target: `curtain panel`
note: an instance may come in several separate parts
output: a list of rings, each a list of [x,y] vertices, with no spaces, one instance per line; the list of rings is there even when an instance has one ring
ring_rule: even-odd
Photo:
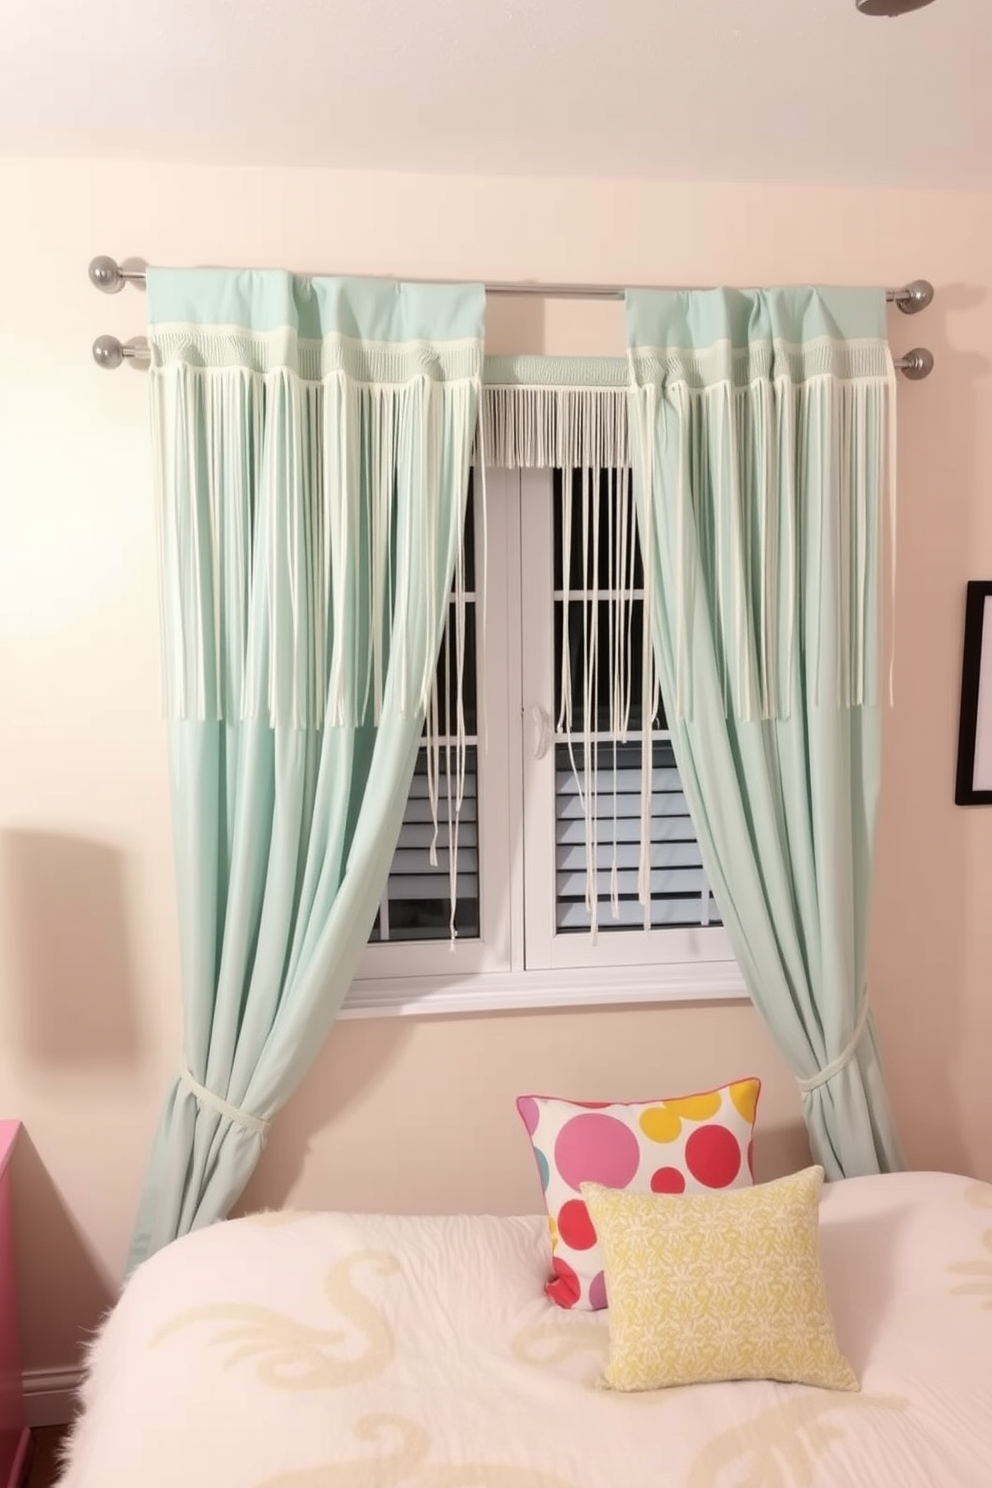
[[[462,603],[461,538],[481,382],[485,298],[481,286],[430,286],[296,277],[280,272],[148,270],[152,417],[160,535],[161,611],[184,1020],[183,1058],[159,1123],[133,1236],[129,1268],[175,1237],[227,1214],[257,1164],[269,1122],[302,1078],[334,1021],[368,937],[388,873],[425,721],[433,716],[434,672],[455,576],[455,605]]]
[[[871,872],[881,755],[883,538],[894,509],[894,371],[886,339],[884,297],[880,291],[786,289],[769,291],[627,292],[630,430],[639,529],[654,647],[675,753],[711,885],[753,1000],[798,1079],[814,1157],[832,1178],[888,1170],[900,1163],[865,986]]]

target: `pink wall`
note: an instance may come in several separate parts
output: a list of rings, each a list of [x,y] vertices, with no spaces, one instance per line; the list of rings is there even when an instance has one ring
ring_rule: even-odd
[[[96,333],[136,334],[143,328],[140,296],[99,297],[87,284],[86,263],[98,251],[168,263],[249,263],[412,275],[675,283],[809,281],[893,283],[924,274],[938,285],[937,305],[916,323],[891,315],[894,348],[930,344],[939,362],[928,383],[901,386],[896,706],[885,718],[885,775],[870,976],[896,1112],[911,1162],[991,1177],[992,812],[952,806],[964,580],[992,574],[992,427],[988,360],[992,337],[992,199],[981,196],[587,182],[425,178],[7,161],[0,166],[0,701],[3,735],[0,781],[0,1112],[26,1123],[15,1167],[26,1363],[34,1370],[74,1364],[80,1327],[93,1325],[119,1276],[145,1156],[180,1042],[167,778],[158,684],[157,618],[144,381],[137,372],[99,373],[87,351]],[[343,1023],[276,1128],[247,1202],[394,1208],[532,1209],[538,1202],[529,1160],[510,1102],[519,1088],[636,1097],[756,1072],[765,1079],[758,1164],[769,1175],[804,1159],[795,1086],[748,1006],[697,1006]],[[489,349],[615,353],[623,348],[619,307],[515,302],[492,309]]]

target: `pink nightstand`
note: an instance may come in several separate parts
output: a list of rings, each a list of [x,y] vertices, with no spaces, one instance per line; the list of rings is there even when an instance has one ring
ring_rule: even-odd
[[[10,1160],[20,1127],[19,1121],[0,1121],[0,1488],[20,1488],[26,1474],[30,1453],[30,1435],[25,1420],[19,1337],[18,1300],[13,1244]]]

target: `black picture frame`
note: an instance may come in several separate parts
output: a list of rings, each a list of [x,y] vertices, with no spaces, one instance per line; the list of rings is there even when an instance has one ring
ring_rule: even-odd
[[[959,805],[992,805],[992,581],[976,580],[967,583],[955,802]]]

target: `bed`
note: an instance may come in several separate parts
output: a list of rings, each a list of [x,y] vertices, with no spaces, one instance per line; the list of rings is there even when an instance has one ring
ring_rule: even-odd
[[[598,1387],[607,1348],[607,1313],[564,1312],[543,1295],[550,1257],[545,1218],[367,1216],[272,1212],[223,1223],[177,1242],[147,1262],[133,1277],[90,1350],[79,1418],[68,1446],[61,1488],[523,1488],[988,1488],[992,1480],[992,1186],[945,1174],[908,1173],[828,1184],[821,1200],[821,1249],[838,1340],[862,1381],[860,1394],[765,1382],[710,1384],[621,1395]]]

